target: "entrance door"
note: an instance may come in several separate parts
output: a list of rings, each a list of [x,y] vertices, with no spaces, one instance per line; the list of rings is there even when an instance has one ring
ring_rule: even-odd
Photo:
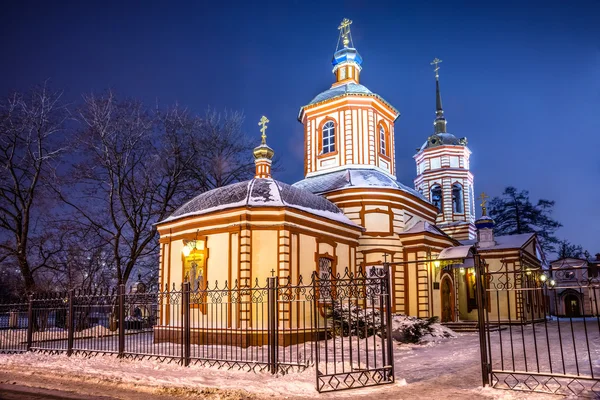
[[[449,276],[445,275],[442,279],[441,284],[441,307],[442,309],[441,322],[454,322],[454,290],[452,282]]]
[[[565,315],[568,317],[580,317],[581,315],[579,302],[579,298],[576,295],[572,294],[567,294],[564,299],[565,305]]]

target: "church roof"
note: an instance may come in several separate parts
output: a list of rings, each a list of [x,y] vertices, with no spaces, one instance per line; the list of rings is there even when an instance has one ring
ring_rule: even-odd
[[[466,144],[466,140],[460,139],[454,135],[450,133],[438,133],[430,136],[426,142],[421,146],[420,151],[430,148],[446,145],[465,146]]]
[[[322,92],[312,99],[309,104],[301,108],[300,114],[305,107],[336,98],[351,95],[359,95],[363,96],[376,97],[393,110],[396,114],[400,114],[394,107],[377,94],[373,93],[366,87],[360,84],[350,82],[349,83],[331,88]]]
[[[528,243],[535,234],[533,233],[525,233],[523,234],[519,234],[498,236],[494,236],[495,245],[493,246],[482,248],[478,248],[479,252],[494,250],[513,249],[520,249]],[[472,245],[476,243],[476,240],[461,240],[460,243],[464,245]]]
[[[450,237],[446,233],[436,226],[428,222],[424,221],[419,221],[410,228],[405,230],[404,233],[409,234],[422,233],[426,232],[446,237]]]
[[[180,207],[170,216],[161,222],[171,221],[190,216],[201,215],[223,210],[239,207],[253,208],[258,207],[288,207],[304,211],[322,217],[356,227],[359,226],[347,218],[336,205],[324,198],[316,195],[307,190],[271,179],[257,179],[233,184],[208,191],[197,196]]]
[[[350,168],[306,178],[294,184],[293,186],[304,189],[316,194],[321,194],[345,188],[361,188],[368,187],[391,188],[398,189],[427,202],[429,202],[424,196],[415,190],[397,181],[393,178],[375,169],[353,169]]]

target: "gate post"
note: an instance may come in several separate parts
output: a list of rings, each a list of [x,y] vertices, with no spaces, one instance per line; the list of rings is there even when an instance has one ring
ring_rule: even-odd
[[[71,289],[68,294],[68,313],[69,317],[68,328],[67,351],[67,356],[71,356],[73,351],[74,339],[75,322],[74,307],[74,298],[75,290]]]
[[[190,362],[191,354],[191,346],[190,307],[190,282],[184,282],[182,286],[182,320],[183,324],[182,357],[182,362],[183,366],[189,366]]]
[[[313,318],[312,322],[311,327],[313,334],[313,344],[312,346],[314,363],[315,367],[315,387],[318,392],[320,392],[319,381],[319,370],[320,350],[319,341],[320,337],[319,328],[319,321],[317,300],[318,296],[317,291],[317,282],[316,284],[317,274],[314,270],[311,275],[312,295],[312,314]],[[327,334],[325,331],[325,335]]]
[[[277,285],[277,277],[267,277],[268,287],[267,299],[268,301],[267,307],[268,317],[268,347],[269,369],[272,374],[276,374],[278,367],[277,363],[278,357],[278,328]]]
[[[120,283],[117,293],[119,300],[119,357],[123,357],[125,353],[125,285]]]
[[[479,254],[476,253],[473,255],[474,259],[474,266],[476,274],[476,297],[478,308],[478,324],[480,348],[481,363],[482,379],[482,383],[484,387],[490,383],[490,372],[488,366],[487,351],[486,322],[485,324],[486,316],[486,310],[484,302],[485,294],[485,289],[484,280],[485,278]]]
[[[27,338],[27,351],[31,351],[33,334],[34,323],[33,302],[33,296],[31,293],[28,297],[29,302],[28,303],[28,315]]]
[[[390,375],[388,378],[394,380],[395,376],[392,339],[392,303],[391,301],[392,291],[390,290],[392,277],[391,272],[391,267],[389,263],[385,262],[384,265],[384,278],[382,282],[382,292],[385,297],[385,330],[387,346],[387,364],[391,366]]]

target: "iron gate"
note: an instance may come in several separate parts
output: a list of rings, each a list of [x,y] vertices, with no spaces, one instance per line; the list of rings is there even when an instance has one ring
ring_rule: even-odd
[[[315,297],[314,306],[314,320],[315,334],[320,338],[316,342],[315,355],[316,375],[316,387],[319,392],[333,391],[385,384],[394,382],[394,372],[391,327],[391,307],[389,273],[389,267],[374,266],[355,274],[347,272],[342,276],[319,276],[313,281]]]
[[[495,388],[592,397],[600,396],[600,318],[599,314],[600,282],[597,271],[590,267],[567,267],[550,270],[528,268],[526,264],[516,263],[504,263],[498,271],[486,270],[475,255],[478,272],[478,303],[484,306],[479,308],[480,335],[483,383]]]

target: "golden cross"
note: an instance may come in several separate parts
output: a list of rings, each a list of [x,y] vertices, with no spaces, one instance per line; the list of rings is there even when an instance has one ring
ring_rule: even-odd
[[[436,78],[439,78],[439,74],[438,72],[440,68],[438,64],[443,62],[442,61],[436,57],[430,64],[431,65],[435,65],[434,71],[436,75],[435,74]]]
[[[342,42],[343,40],[344,47],[348,47],[349,41],[349,40],[348,36],[350,32],[350,28],[349,27],[352,23],[352,21],[346,18],[345,17],[338,28],[341,32]]]
[[[486,199],[490,197],[486,195],[483,191],[479,197],[482,201],[480,205],[481,205],[481,207],[485,208],[487,201]]]
[[[271,122],[267,119],[267,117],[263,115],[260,120],[258,124],[261,128],[260,130],[262,133],[261,138],[262,136],[262,144],[266,144],[266,135],[267,123]]]

